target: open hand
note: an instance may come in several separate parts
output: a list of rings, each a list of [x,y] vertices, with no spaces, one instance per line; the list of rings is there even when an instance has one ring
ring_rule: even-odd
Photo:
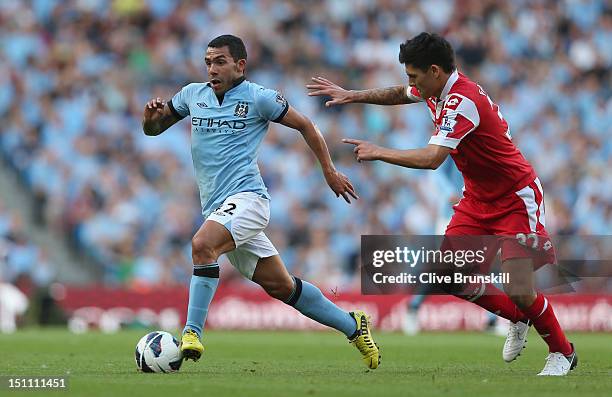
[[[351,91],[347,90],[332,82],[322,77],[312,77],[313,84],[307,84],[306,88],[310,90],[308,93],[309,96],[330,96],[332,99],[326,102],[324,106],[331,107],[329,106],[344,104],[352,102]]]
[[[159,120],[163,116],[165,103],[162,99],[158,97],[158,98],[150,100],[145,106],[144,113],[144,121],[149,122],[154,122]]]

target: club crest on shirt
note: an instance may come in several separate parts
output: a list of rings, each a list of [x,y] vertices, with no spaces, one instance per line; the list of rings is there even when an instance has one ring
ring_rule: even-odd
[[[234,115],[234,116],[244,118],[246,118],[249,109],[248,107],[248,103],[246,102],[238,102],[235,108]]]

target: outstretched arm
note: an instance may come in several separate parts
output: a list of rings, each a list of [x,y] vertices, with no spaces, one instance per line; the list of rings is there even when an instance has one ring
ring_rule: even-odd
[[[155,136],[162,133],[175,123],[181,119],[175,115],[170,108],[169,105],[159,98],[157,98],[148,102],[145,107],[142,123],[144,133],[149,136]]]
[[[343,139],[343,142],[350,144],[355,145],[354,151],[357,161],[369,161],[378,160],[403,167],[419,169],[437,169],[445,160],[452,150],[451,148],[434,144],[430,144],[425,148],[402,150],[386,148],[378,146],[366,141],[351,139]]]
[[[317,127],[313,124],[311,120],[291,107],[290,107],[285,115],[279,122],[284,125],[293,129],[300,131],[306,142],[319,161],[326,181],[337,197],[342,196],[350,204],[350,196],[357,200],[358,198],[352,185],[346,176],[336,170],[323,137]]]
[[[347,90],[332,82],[322,77],[312,77],[313,84],[307,84],[306,87],[310,90],[308,96],[330,96],[332,99],[324,104],[329,107],[330,106],[349,103],[364,103],[382,105],[390,105],[409,104],[418,102],[419,101],[407,96],[406,87],[401,85],[384,88],[379,88],[364,90]]]

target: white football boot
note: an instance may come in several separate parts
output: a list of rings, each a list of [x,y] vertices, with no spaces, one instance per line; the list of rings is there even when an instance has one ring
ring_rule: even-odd
[[[531,323],[528,319],[527,322],[519,321],[515,323],[510,322],[506,339],[504,345],[502,355],[504,362],[511,362],[517,358],[521,353],[527,342],[527,336]]]
[[[564,376],[566,375],[577,366],[578,358],[575,350],[572,343],[573,352],[568,357],[559,352],[549,353],[546,359],[546,363],[542,371],[537,376]]]

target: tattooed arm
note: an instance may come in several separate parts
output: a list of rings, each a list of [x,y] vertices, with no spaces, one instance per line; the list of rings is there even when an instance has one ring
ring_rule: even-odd
[[[332,99],[326,102],[326,106],[330,106],[349,103],[365,103],[381,105],[390,105],[409,104],[418,102],[418,100],[407,95],[407,87],[401,85],[384,88],[379,88],[364,90],[347,90],[324,78],[320,77],[311,78],[315,84],[309,84],[305,86],[310,90],[308,96],[330,96]]]

